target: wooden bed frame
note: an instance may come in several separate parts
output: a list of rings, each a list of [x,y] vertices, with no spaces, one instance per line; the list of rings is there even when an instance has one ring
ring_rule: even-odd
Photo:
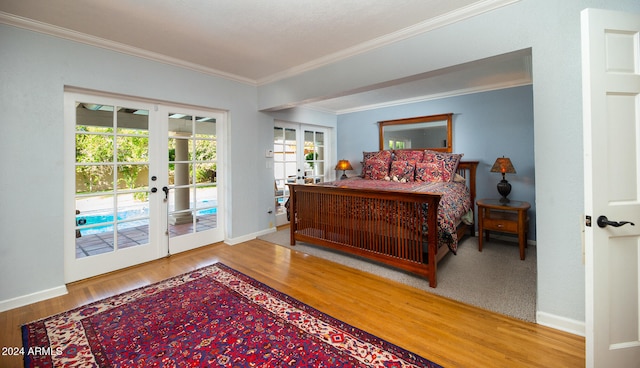
[[[316,185],[289,184],[290,190],[289,210],[290,214],[290,241],[292,246],[298,241],[323,246],[353,254],[417,274],[428,279],[430,287],[437,287],[437,263],[449,250],[446,244],[438,249],[437,231],[427,231],[426,240],[421,224],[428,223],[428,229],[437,229],[437,211],[441,195],[437,193],[422,193],[345,188]],[[477,161],[461,161],[458,168],[458,173],[466,178],[470,190],[472,209],[475,214],[476,176]],[[475,236],[475,226],[461,223],[457,230],[459,240],[468,232],[471,236]],[[427,214],[422,208],[425,202],[428,206]],[[423,251],[426,242],[428,252]],[[365,207],[369,211],[361,211]]]

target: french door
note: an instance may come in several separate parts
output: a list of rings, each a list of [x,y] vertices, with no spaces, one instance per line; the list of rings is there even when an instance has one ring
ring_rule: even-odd
[[[330,143],[329,134],[329,129],[317,126],[299,124],[276,121],[274,127],[274,164],[276,220],[276,226],[287,223],[285,205],[289,195],[288,183],[319,183],[325,181],[330,173],[329,162]]]
[[[163,138],[166,142],[163,155],[168,158],[167,167],[168,185],[162,188],[167,207],[166,223],[169,253],[176,253],[224,240],[224,231],[220,191],[220,165],[221,153],[218,136],[222,136],[224,114],[215,112],[162,106],[159,110],[163,120],[167,125],[162,124],[167,134]]]
[[[137,100],[67,91],[65,97],[65,157],[70,169],[65,177],[65,282],[70,282],[156,259],[174,253],[222,240],[224,236],[218,191],[218,177],[219,143],[217,137],[223,125],[225,114],[214,111],[202,111],[176,106],[170,107]]]

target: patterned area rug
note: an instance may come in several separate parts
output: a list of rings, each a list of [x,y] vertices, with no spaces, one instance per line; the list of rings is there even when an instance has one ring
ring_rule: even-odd
[[[204,268],[22,326],[24,349],[35,353],[25,358],[25,366],[104,367],[144,367],[153,366],[176,367],[242,366],[261,367],[299,366],[312,367],[440,367],[432,362],[331,317],[222,264],[218,263]]]

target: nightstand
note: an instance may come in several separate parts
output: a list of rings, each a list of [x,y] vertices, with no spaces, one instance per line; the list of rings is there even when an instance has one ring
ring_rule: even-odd
[[[507,203],[503,203],[496,199],[482,199],[477,201],[478,211],[479,251],[482,251],[483,243],[483,232],[486,232],[486,240],[489,241],[489,232],[492,231],[506,233],[517,234],[521,260],[525,259],[526,234],[528,231],[529,218],[528,213],[530,206],[529,202],[519,201],[511,201]]]

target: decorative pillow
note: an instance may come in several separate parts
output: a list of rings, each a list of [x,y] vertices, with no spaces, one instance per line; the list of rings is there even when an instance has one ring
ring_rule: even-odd
[[[392,152],[387,150],[383,150],[381,151],[367,152],[363,152],[363,163],[370,159],[380,159],[390,163],[392,158]]]
[[[422,150],[397,150],[395,151],[394,152],[394,160],[401,161],[407,161],[422,162],[424,157],[424,151]]]
[[[388,175],[389,169],[389,165],[387,161],[374,158],[372,158],[365,161],[363,167],[363,175],[364,179],[377,180],[382,180]]]
[[[413,182],[414,180],[415,165],[415,161],[393,161],[389,172],[389,176],[400,181],[403,179],[408,182]]]
[[[441,152],[426,150],[424,153],[424,158],[423,162],[428,163],[437,163],[442,166],[442,177],[444,182],[449,182],[453,181],[458,165],[463,155],[461,154],[456,154]]]
[[[415,176],[415,180],[421,182],[445,182],[443,173],[445,172],[444,167],[442,162],[433,162],[431,163],[421,162],[416,163]]]

